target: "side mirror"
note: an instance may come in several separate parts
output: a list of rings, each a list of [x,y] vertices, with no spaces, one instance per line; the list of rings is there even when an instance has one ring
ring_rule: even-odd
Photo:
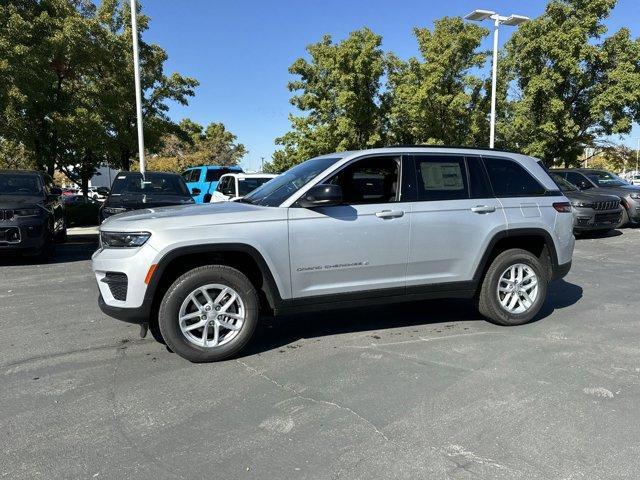
[[[192,196],[197,196],[201,194],[201,190],[198,188],[193,188],[192,191]]]
[[[62,195],[62,189],[58,187],[51,187],[49,190],[51,195],[59,196]]]
[[[327,184],[321,184],[313,187],[302,196],[298,201],[299,205],[304,208],[322,207],[340,205],[342,202],[342,190],[339,185]]]

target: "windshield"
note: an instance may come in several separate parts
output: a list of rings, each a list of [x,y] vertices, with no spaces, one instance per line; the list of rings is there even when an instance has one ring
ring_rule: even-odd
[[[43,193],[43,186],[38,176],[34,175],[3,173],[0,176],[0,194],[7,195],[31,195],[29,196],[40,195]]]
[[[600,187],[623,186],[629,184],[614,174],[609,172],[603,171],[592,171],[586,173],[589,179],[596,183]]]
[[[264,178],[246,178],[238,180],[238,196],[244,196],[251,192],[272,179],[268,177]]]
[[[308,160],[292,168],[258,188],[242,199],[243,202],[266,206],[278,206],[297,191],[323,171],[341,159],[340,157],[327,158],[323,157]]]
[[[118,175],[114,181],[112,189],[112,195],[137,194],[156,195],[190,196],[189,192],[181,176],[161,173],[146,173],[144,182],[141,174],[134,174]]]
[[[550,175],[554,181],[560,188],[563,192],[570,191],[578,191],[578,189],[572,184],[559,175],[554,173],[550,173]]]

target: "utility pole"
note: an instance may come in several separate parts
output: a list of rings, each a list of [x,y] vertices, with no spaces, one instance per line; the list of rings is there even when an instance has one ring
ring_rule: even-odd
[[[139,162],[139,168],[144,180],[145,170],[144,140],[143,131],[142,106],[142,96],[140,76],[139,55],[138,39],[137,20],[137,11],[136,0],[131,0],[131,21],[133,48],[134,71],[136,104],[137,128],[138,140]]]
[[[265,171],[264,170],[264,158],[262,155],[261,160],[261,172]]]

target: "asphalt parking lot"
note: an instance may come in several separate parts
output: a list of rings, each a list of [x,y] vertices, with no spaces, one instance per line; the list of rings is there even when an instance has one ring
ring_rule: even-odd
[[[243,357],[217,364],[191,365],[151,338],[139,339],[138,328],[103,316],[96,305],[97,294],[88,259],[96,244],[91,236],[76,235],[59,248],[54,262],[43,266],[6,259],[0,269],[0,428],[0,478],[163,478],[206,479],[537,478],[636,478],[640,467],[640,229],[625,229],[623,234],[578,240],[573,269],[566,279],[553,284],[541,319],[526,326],[506,328],[483,322],[467,302],[439,301],[264,320],[257,338]]]

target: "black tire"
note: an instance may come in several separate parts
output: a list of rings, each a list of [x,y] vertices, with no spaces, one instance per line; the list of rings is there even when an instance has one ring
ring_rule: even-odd
[[[617,227],[617,228],[621,228],[627,226],[630,222],[630,220],[629,215],[627,210],[624,206],[622,209],[622,213],[621,220]]]
[[[539,312],[545,300],[549,281],[547,269],[543,267],[539,259],[528,251],[520,249],[511,249],[501,253],[494,259],[485,275],[478,298],[478,310],[489,321],[500,325],[509,326],[521,325],[530,322]],[[538,294],[532,305],[522,313],[517,314],[507,311],[500,303],[497,291],[501,275],[511,266],[516,264],[523,264],[529,266],[534,272],[538,279]]]
[[[218,361],[226,359],[240,352],[253,336],[259,317],[259,299],[256,289],[245,275],[236,269],[222,265],[208,265],[191,270],[180,277],[169,287],[161,302],[158,315],[158,323],[162,337],[170,349],[187,360],[197,363]],[[244,305],[245,315],[244,323],[236,336],[224,345],[213,347],[205,347],[196,345],[187,340],[179,325],[178,318],[181,305],[193,290],[208,284],[221,284],[232,288],[241,298]]]

